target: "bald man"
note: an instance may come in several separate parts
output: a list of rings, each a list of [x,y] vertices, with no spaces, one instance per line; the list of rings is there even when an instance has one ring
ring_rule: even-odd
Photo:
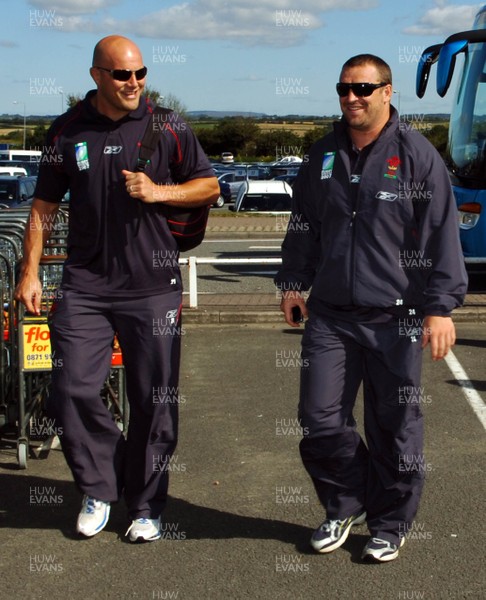
[[[139,47],[125,37],[114,35],[101,39],[95,47],[90,73],[96,85],[81,102],[57,119],[49,130],[24,243],[24,257],[15,296],[31,314],[40,314],[42,289],[38,274],[40,258],[62,198],[70,190],[68,252],[61,285],[49,316],[52,350],[59,367],[52,370],[52,386],[46,412],[55,419],[64,454],[83,499],[76,527],[80,535],[90,537],[102,531],[108,520],[111,505],[123,492],[128,509],[130,541],[152,541],[160,538],[160,517],[167,501],[169,464],[177,442],[182,286],[178,262],[178,248],[160,208],[161,204],[194,207],[213,203],[219,194],[219,186],[207,158],[189,126],[173,112],[163,126],[156,148],[144,173],[137,171],[140,143],[153,118],[154,105],[143,94],[147,73]],[[125,439],[99,395],[110,368],[115,333],[122,349],[131,419]]]

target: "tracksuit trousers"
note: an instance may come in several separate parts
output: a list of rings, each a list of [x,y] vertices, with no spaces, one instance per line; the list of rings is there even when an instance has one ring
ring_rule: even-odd
[[[343,321],[311,314],[306,324],[302,342],[302,361],[299,415],[303,432],[300,448],[302,461],[314,484],[318,497],[330,519],[343,519],[366,510],[370,534],[395,544],[407,532],[416,514],[423,486],[425,466],[423,455],[423,419],[420,408],[421,389],[420,384],[422,357],[420,332],[409,332],[396,318],[392,322],[367,324]],[[363,384],[365,444],[357,431],[353,411],[360,384]]]
[[[181,292],[130,299],[104,298],[69,290],[60,290],[60,299],[54,306],[49,318],[52,351],[55,358],[50,395],[47,404],[47,413],[55,419],[65,457],[80,491],[99,500],[114,502],[124,493],[130,520],[141,517],[158,518],[166,503],[171,458],[177,443],[178,417],[178,390],[181,324]],[[111,367],[112,346],[115,332],[122,351],[130,415],[126,440],[99,394]]]

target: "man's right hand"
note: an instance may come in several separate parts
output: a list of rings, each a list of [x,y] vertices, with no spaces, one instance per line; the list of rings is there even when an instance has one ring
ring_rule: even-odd
[[[56,214],[59,209],[59,204],[34,198],[24,236],[24,248],[22,265],[18,282],[13,296],[24,305],[27,311],[36,315],[40,315],[42,296],[42,287],[39,277],[39,264],[42,258],[43,248],[50,236],[56,218]]]
[[[291,327],[301,327],[299,322],[294,322],[292,318],[292,308],[297,307],[299,308],[304,318],[308,316],[308,312],[305,301],[300,292],[292,291],[287,291],[282,293],[282,299],[280,304],[280,308],[284,314],[285,320]]]
[[[36,315],[40,315],[41,310],[42,292],[42,286],[38,276],[21,275],[21,276],[15,289],[14,298],[22,303],[27,311]]]

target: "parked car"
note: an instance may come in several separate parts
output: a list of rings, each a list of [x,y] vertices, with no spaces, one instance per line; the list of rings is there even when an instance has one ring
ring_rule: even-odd
[[[220,177],[218,177],[218,181],[220,189],[220,194],[217,200],[212,206],[219,208],[223,207],[225,203],[228,203],[232,201],[231,190],[229,183],[222,180],[220,175]]]
[[[300,165],[303,161],[303,159],[297,156],[285,156],[273,163],[275,165],[273,166],[283,165],[281,166],[291,165],[295,166],[296,165]]]
[[[10,176],[6,175],[4,176],[0,176],[0,208],[10,208],[28,205],[33,200],[36,181],[36,177],[26,176],[22,177]]]
[[[235,173],[239,175],[243,175],[249,179],[270,179],[270,168],[268,164],[257,163],[253,163],[247,164],[242,163],[240,164],[235,164]]]
[[[292,190],[291,186],[284,181],[272,180],[256,181],[248,180],[243,183],[238,194],[235,204],[231,209],[235,212],[254,212],[287,213],[291,211]]]
[[[27,172],[23,167],[11,166],[6,166],[0,165],[0,176],[6,175],[15,176],[27,176]]]
[[[283,181],[287,182],[292,188],[294,183],[297,176],[297,173],[291,173],[293,174],[289,174],[279,175],[275,177],[274,176],[274,180]]]
[[[230,152],[222,152],[221,155],[221,162],[224,164],[228,164],[234,163],[234,157],[232,153]]]
[[[282,175],[296,175],[299,171],[301,164],[299,163],[294,163],[282,164],[274,163],[270,168],[270,173],[272,178]]]
[[[16,159],[12,160],[2,159],[0,162],[0,167],[20,167],[25,169],[27,175],[32,176],[37,176],[40,162],[37,160],[24,160]]]
[[[230,197],[228,202],[234,201],[236,198],[239,190],[242,185],[247,179],[246,173],[243,171],[240,173],[233,170],[222,174],[218,178],[221,188],[221,183],[229,184],[228,185],[230,192]]]
[[[212,163],[213,170],[216,176],[218,176],[233,171],[233,165],[231,164],[224,164],[212,162],[211,165]]]

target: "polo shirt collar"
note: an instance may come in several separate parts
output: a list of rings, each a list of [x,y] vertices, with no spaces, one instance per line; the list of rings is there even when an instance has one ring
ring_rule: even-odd
[[[83,101],[83,105],[86,117],[91,120],[108,123],[112,125],[116,123],[120,123],[132,120],[140,120],[149,112],[153,112],[153,107],[151,101],[145,96],[141,97],[138,107],[134,110],[130,112],[124,117],[118,121],[114,121],[108,117],[99,113],[93,105],[91,101],[98,91],[94,89],[89,91],[88,91]]]

